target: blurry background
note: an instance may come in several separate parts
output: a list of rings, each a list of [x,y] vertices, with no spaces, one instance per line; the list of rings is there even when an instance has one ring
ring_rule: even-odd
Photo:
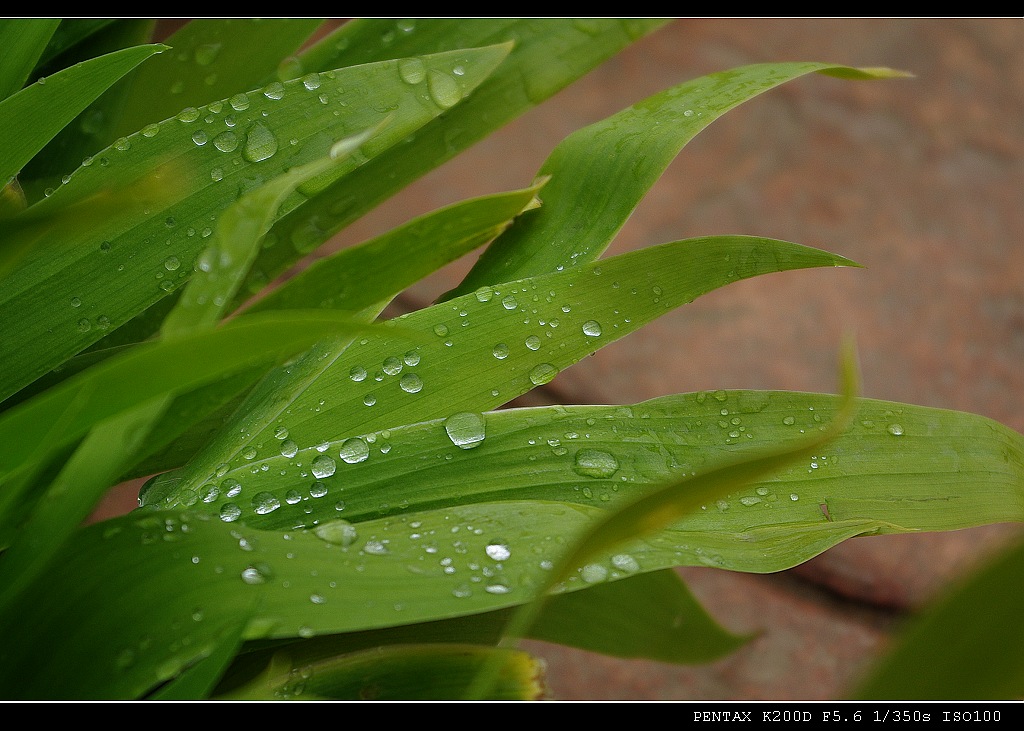
[[[734,283],[675,311],[563,373],[532,402],[629,403],[670,393],[726,387],[834,392],[838,346],[845,330],[855,332],[860,354],[865,396],[980,413],[1024,432],[1024,115],[1024,20],[1018,18],[896,19],[770,19],[682,18],[639,42],[585,78],[419,182],[335,238],[319,255],[373,236],[424,212],[464,198],[527,186],[553,147],[567,134],[673,84],[740,65],[772,61],[823,61],[859,66],[889,66],[915,73],[914,79],[854,83],[811,74],[732,110],[687,146],[624,228],[607,255],[692,236],[723,234],[764,235],[822,248],[850,257],[867,268],[786,272]],[[763,633],[741,651],[710,666],[690,667],[617,660],[538,643],[528,646],[547,661],[553,699],[838,699],[882,651],[901,621],[1019,531],[1018,526],[992,526],[950,533],[854,539],[791,571],[761,577],[699,568],[680,571],[711,614],[729,629]],[[413,289],[397,303],[406,310],[426,306],[469,270],[473,259],[457,262]]]

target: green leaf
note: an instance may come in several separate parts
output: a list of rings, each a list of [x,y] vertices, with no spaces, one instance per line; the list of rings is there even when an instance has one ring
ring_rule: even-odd
[[[197,273],[190,281],[175,307],[165,320],[161,332],[166,337],[178,337],[192,330],[210,329],[220,320],[227,305],[238,290],[256,255],[258,244],[263,240],[282,204],[300,185],[329,171],[374,136],[382,125],[368,130],[336,143],[331,149],[329,156],[289,170],[256,189],[244,194],[224,211],[218,219],[211,243],[202,253],[197,263]]]
[[[811,72],[844,72],[851,78],[886,78],[900,73],[884,69],[856,69],[819,63],[778,63],[746,66],[694,79],[656,94],[608,118],[573,133],[557,146],[537,174],[553,178],[544,193],[544,207],[535,214],[521,219],[483,253],[463,282],[448,297],[471,292],[479,287],[545,273],[597,259],[645,195],[688,141],[725,113],[757,95]]]
[[[461,698],[472,679],[485,664],[492,663],[498,667],[496,681],[487,700],[538,700],[544,696],[543,662],[521,651],[462,644],[411,644],[382,647],[310,663],[294,663],[282,652],[261,676],[217,700],[250,700],[271,699],[312,700],[323,699],[346,700],[402,701],[451,700]]]
[[[857,689],[854,698],[869,700],[1019,700],[1024,694],[1024,664],[1021,653],[1024,642],[1024,627],[1021,622],[1024,611],[1024,592],[1020,591],[1020,580],[1024,572],[1024,544],[1018,543],[994,558],[971,576],[963,580],[911,621],[894,645]]]
[[[281,530],[328,521],[340,516],[354,524],[389,516],[397,520],[410,513],[498,501],[558,501],[601,512],[615,510],[673,480],[704,472],[741,451],[794,448],[833,420],[839,402],[836,396],[793,392],[719,391],[664,397],[629,406],[560,406],[496,411],[480,415],[485,438],[475,442],[459,438],[469,450],[454,444],[444,418],[362,434],[363,447],[347,438],[300,448],[291,456],[290,434],[278,433],[259,455],[211,479],[220,494],[202,508],[215,513],[238,510],[238,519],[261,529]],[[787,569],[856,533],[946,530],[1024,519],[1024,436],[993,421],[971,414],[858,398],[856,418],[848,430],[813,458],[705,506],[678,524],[671,533],[689,546],[677,559],[684,565],[707,565],[762,573]],[[276,498],[280,508],[262,514],[252,510],[252,497],[265,492]]]
[[[16,538],[0,558],[0,582],[6,589],[0,604],[0,617],[9,603],[29,583],[45,570],[66,539],[86,517],[129,460],[153,423],[167,405],[167,396],[160,396],[104,420],[93,427],[52,483],[40,497],[28,518],[20,528]]]
[[[176,678],[149,695],[148,700],[166,701],[204,699],[209,697],[241,646],[243,631],[247,625],[249,617],[240,617],[234,621],[234,627],[227,630],[215,642],[208,655],[200,659],[193,665],[187,668]]]
[[[70,121],[114,82],[143,61],[164,49],[160,44],[127,49],[84,62],[39,81],[0,102],[0,129],[6,130],[3,152],[0,156],[0,180],[5,184]],[[21,122],[26,119],[32,119],[34,124],[26,125]]]
[[[151,123],[172,117],[184,107],[200,107],[276,80],[285,81],[298,77],[290,75],[279,79],[277,72],[282,60],[292,55],[324,21],[316,18],[199,18],[190,21],[163,42],[174,50],[160,58],[157,63],[140,69],[131,78],[131,88],[120,101],[100,147],[106,147],[118,137],[128,135]],[[324,67],[316,70],[326,71],[333,67]]]
[[[52,36],[61,22],[59,18],[9,18],[0,20],[0,46],[5,50],[0,59],[0,102],[22,88],[47,46]]]
[[[238,318],[218,330],[170,341],[141,345],[116,358],[112,358],[4,413],[0,418],[0,479],[2,485],[46,461],[51,453],[85,434],[95,424],[163,394],[180,393],[251,366],[290,356],[322,338],[367,330],[369,326],[359,324],[339,315],[296,311]],[[11,527],[28,507],[8,488],[1,492],[3,509],[0,513],[0,544],[6,545]],[[63,427],[58,435],[51,434],[51,424],[63,419]],[[75,404],[73,412],[68,413],[68,404]]]
[[[109,26],[118,23],[118,19],[108,18],[61,18],[57,28],[39,59],[38,66],[45,66],[62,54],[91,37],[99,33]]]
[[[326,156],[334,142],[390,119],[389,126],[359,149],[362,154],[347,159],[348,171],[396,143],[444,110],[425,91],[409,87],[396,72],[397,62],[391,61],[320,74],[316,80],[287,82],[200,109],[193,109],[121,140],[74,173],[67,184],[14,220],[25,219],[21,236],[41,239],[0,289],[0,316],[8,330],[0,343],[0,357],[6,366],[0,376],[0,398],[8,396],[87,347],[184,284],[218,217],[239,195],[290,168]],[[459,63],[465,74],[451,77],[455,94],[465,95],[503,59],[508,49],[500,46],[423,57],[426,68],[448,71]],[[375,88],[376,105],[364,104],[364,89]],[[110,215],[89,215],[98,203],[113,209]]]
[[[408,286],[473,249],[493,239],[510,225],[516,215],[535,208],[536,195],[545,181],[541,181],[529,188],[467,200],[424,215],[371,240],[318,260],[248,308],[247,312],[294,308],[326,308],[356,311],[389,299]]]
[[[402,317],[394,321],[430,340],[417,347],[385,337],[363,337],[349,348],[328,344],[317,346],[291,367],[293,372],[269,377],[253,395],[242,422],[230,427],[186,468],[182,489],[197,487],[208,479],[217,465],[227,463],[234,470],[248,470],[251,462],[240,454],[253,447],[261,460],[278,456],[279,442],[272,434],[283,426],[302,450],[382,429],[459,412],[480,412],[500,405],[552,379],[561,370],[673,308],[732,281],[774,271],[849,264],[849,260],[821,251],[768,239],[729,236],[694,239],[649,248],[560,272],[485,289]],[[234,435],[239,427],[252,436],[241,441]]]
[[[675,572],[665,570],[631,576],[622,580],[595,585],[589,589],[553,596],[545,603],[526,634],[530,637],[623,658],[640,658],[679,664],[696,664],[714,661],[736,650],[750,638],[733,635],[724,630],[706,613]],[[610,561],[615,568],[627,569],[632,567],[632,558],[626,554],[614,554]]]
[[[311,70],[375,62],[392,58],[413,58],[457,48],[469,48],[511,42],[513,46],[506,61],[463,102],[445,112],[393,150],[337,182],[298,209],[283,217],[272,230],[279,240],[298,242],[299,252],[281,246],[261,251],[249,281],[257,287],[277,277],[301,256],[399,190],[546,99],[644,35],[666,24],[666,19],[621,19],[603,18],[572,21],[562,18],[434,18],[415,20],[410,31],[409,20],[379,19],[354,19],[301,55],[303,68]],[[401,66],[415,88],[429,88],[439,83],[429,68],[420,69],[413,60]]]

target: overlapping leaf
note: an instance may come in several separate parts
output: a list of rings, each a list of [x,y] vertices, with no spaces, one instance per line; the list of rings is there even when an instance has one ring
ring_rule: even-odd
[[[504,58],[508,47],[492,47],[423,57],[424,67],[449,78],[448,96],[440,106],[428,92],[402,80],[394,60],[315,75],[182,112],[177,116],[124,138],[79,169],[63,187],[21,215],[29,218],[19,235],[39,238],[34,250],[6,280],[0,295],[0,316],[7,327],[0,349],[5,368],[0,376],[0,397],[8,396],[115,329],[184,283],[218,216],[238,195],[294,166],[326,155],[336,141],[391,119],[386,129],[361,148],[361,154],[349,159],[349,170],[382,151],[460,100]],[[101,218],[88,212],[106,201],[113,203]],[[374,88],[374,104],[365,104],[365,89]],[[463,75],[451,73],[457,65]]]

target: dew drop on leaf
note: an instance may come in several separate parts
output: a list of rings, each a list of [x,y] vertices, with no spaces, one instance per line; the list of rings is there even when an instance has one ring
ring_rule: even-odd
[[[242,156],[250,162],[259,162],[270,158],[278,151],[278,141],[273,132],[260,122],[256,122],[248,130]]]
[[[317,525],[313,532],[317,537],[326,542],[331,544],[346,547],[352,544],[357,539],[357,529],[352,524],[342,518]]]
[[[324,454],[320,454],[312,460],[311,466],[311,470],[314,476],[319,479],[323,479],[332,476],[336,470],[336,464],[333,458]],[[311,490],[312,497],[319,497],[326,493],[326,488],[323,488],[324,492],[320,494],[315,494],[316,487],[322,483],[316,483]]]
[[[545,384],[553,380],[558,373],[558,369],[550,363],[543,363],[534,367],[529,374],[529,378],[532,383],[537,386]]]
[[[342,460],[349,464],[358,463],[366,460],[369,454],[369,448],[364,440],[358,437],[353,437],[344,441],[341,446],[339,454]]]
[[[587,448],[579,450],[575,457],[573,469],[577,475],[595,478],[609,478],[619,469],[619,464],[615,456],[607,451]]]
[[[447,418],[444,425],[447,434],[451,442],[462,449],[471,449],[479,446],[485,440],[485,422],[482,414],[473,412],[462,412],[451,415]]]

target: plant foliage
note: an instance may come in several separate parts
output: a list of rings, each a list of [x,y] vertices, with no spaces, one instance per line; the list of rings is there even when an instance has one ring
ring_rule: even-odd
[[[851,536],[948,529],[1021,519],[1024,437],[980,416],[858,398],[852,384],[840,395],[724,390],[670,395],[633,405],[501,408],[605,345],[707,292],[745,278],[811,267],[857,266],[840,255],[754,235],[709,235],[600,258],[620,227],[682,147],[719,115],[806,73],[881,80],[901,73],[817,63],[760,64],[717,73],[664,90],[566,138],[522,189],[473,198],[412,219],[389,233],[317,260],[274,288],[269,285],[369,209],[666,22],[640,19],[369,19],[324,26],[317,20],[196,19],[156,45],[149,20],[0,20],[2,236],[0,243],[0,619],[0,694],[9,699],[536,698],[544,693],[540,663],[502,641],[529,636],[614,655],[684,663],[710,661],[743,644],[703,612],[672,568],[689,564],[763,573],[793,567]],[[435,270],[479,248],[483,250],[465,281],[432,306],[389,320],[381,315],[396,295]],[[81,524],[110,486],[151,475],[133,513],[92,525]],[[907,649],[864,693],[902,692],[906,664],[936,662],[912,648]],[[1009,658],[998,683],[970,685],[972,695],[1020,693],[1020,658]],[[950,689],[938,681],[911,689],[924,698]]]

